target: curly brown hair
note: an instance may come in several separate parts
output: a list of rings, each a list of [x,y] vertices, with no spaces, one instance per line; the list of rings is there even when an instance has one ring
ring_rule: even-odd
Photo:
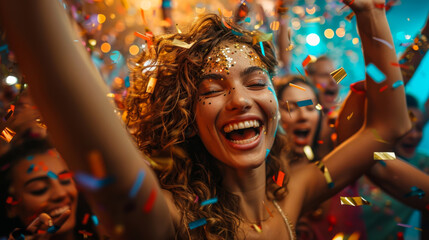
[[[206,149],[200,138],[191,134],[195,126],[194,108],[198,98],[197,89],[206,59],[211,50],[221,42],[228,41],[247,44],[252,47],[267,67],[270,75],[274,75],[277,62],[272,44],[267,41],[263,42],[265,56],[262,52],[259,44],[253,44],[261,33],[248,31],[214,14],[208,14],[199,18],[187,32],[159,36],[154,38],[152,46],[130,62],[132,84],[126,100],[126,124],[135,138],[140,149],[150,156],[156,155],[163,151],[171,154],[171,161],[163,162],[153,160],[152,163],[158,175],[161,187],[171,192],[176,205],[181,212],[181,221],[176,232],[176,238],[183,239],[187,238],[202,239],[236,239],[241,219],[238,215],[239,206],[238,197],[222,188],[222,175],[217,166],[216,162]],[[286,193],[286,188],[277,186],[271,178],[280,170],[285,171],[287,166],[283,166],[287,161],[280,158],[285,156],[285,136],[276,136],[273,147],[267,159],[266,169],[267,177],[267,196],[271,199],[283,199]],[[207,199],[218,197],[218,204],[202,206],[194,202],[197,196],[201,199]],[[187,227],[189,223],[204,217],[208,222],[205,226],[191,230]],[[157,82],[152,94],[145,91],[151,78],[156,78]],[[181,47],[176,44],[177,40],[193,44],[188,48]]]

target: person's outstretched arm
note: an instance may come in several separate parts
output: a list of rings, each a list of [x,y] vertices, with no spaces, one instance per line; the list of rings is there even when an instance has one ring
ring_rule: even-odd
[[[397,60],[392,38],[387,21],[384,8],[377,7],[385,1],[373,0],[354,0],[351,5],[357,17],[358,28],[361,38],[364,56],[366,64],[374,64],[385,76],[385,80],[379,83],[376,82],[371,70],[367,68],[367,75],[365,80],[367,99],[364,125],[358,132],[325,157],[323,162],[333,182],[328,185],[323,174],[314,166],[309,165],[307,168],[293,174],[290,179],[290,185],[298,185],[305,190],[303,206],[308,207],[330,197],[368,170],[374,163],[373,152],[384,152],[392,150],[395,140],[407,132],[411,125],[407,113],[403,86],[392,87],[395,82],[402,79],[399,68],[392,66],[391,62],[397,62]],[[388,86],[386,90],[379,92],[384,86]]]
[[[174,230],[171,213],[154,174],[144,161],[142,155],[137,149],[106,98],[107,90],[99,74],[72,29],[66,13],[58,1],[46,0],[0,0],[0,12],[2,27],[6,30],[9,44],[16,55],[20,64],[20,68],[25,75],[36,104],[40,110],[56,146],[73,171],[79,184],[101,222],[114,238],[123,239],[164,239],[173,237]],[[97,175],[102,181],[96,180],[92,169],[96,169]],[[102,164],[90,164],[99,162],[100,155]],[[85,178],[88,174],[92,177]]]

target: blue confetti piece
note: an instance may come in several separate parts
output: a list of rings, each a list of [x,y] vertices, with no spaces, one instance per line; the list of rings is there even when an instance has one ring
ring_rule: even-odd
[[[395,84],[394,82],[392,86],[394,89],[398,88],[398,87],[403,85],[405,83],[401,80],[396,81]]]
[[[197,220],[193,222],[189,223],[189,227],[191,230],[204,225],[208,223],[207,222],[205,218],[204,218]]]
[[[95,226],[97,226],[99,223],[98,217],[96,215],[92,215],[91,218]]]
[[[145,175],[144,171],[140,170],[138,174],[137,178],[129,193],[129,197],[132,198],[136,196],[138,191],[140,188],[143,182]]]
[[[4,46],[0,46],[0,52],[5,51],[6,50],[7,52],[8,48],[8,45],[2,45]]]
[[[414,186],[412,187],[411,188],[411,192],[408,193],[403,196],[405,197],[418,196],[419,199],[423,198],[425,196],[425,192],[421,189],[417,188],[419,187]]]
[[[387,165],[385,161],[381,160],[377,161],[384,167],[388,166]]]
[[[332,183],[328,183],[328,188],[332,189],[334,186],[334,182],[330,182]]]
[[[29,157],[28,155],[26,159],[29,161],[33,160],[34,158],[34,156],[33,155],[29,155]]]
[[[402,64],[406,63],[407,59],[405,58],[399,60],[399,64]]]
[[[113,51],[110,55],[110,59],[115,63],[116,63],[120,60],[121,56],[120,52],[118,51]]]
[[[114,182],[114,178],[112,177],[108,177],[101,179],[99,179],[87,174],[78,172],[78,173],[75,174],[75,179],[77,183],[87,189],[92,190],[96,190]]]
[[[201,206],[203,206],[213,204],[218,202],[218,198],[216,197],[214,198],[212,198],[201,202]]]
[[[124,83],[126,88],[130,87],[130,85],[129,76],[126,76],[124,80]]]
[[[265,56],[265,53],[262,41],[260,42],[259,42],[261,50],[263,56]]]
[[[270,149],[266,149],[266,154],[265,158],[267,158],[270,152]]]
[[[305,107],[303,106],[313,105],[313,103],[311,99],[306,99],[308,100],[298,101],[297,103],[298,107]]]
[[[243,33],[235,31],[236,30],[231,29],[231,31],[234,35],[239,36],[243,36]]]
[[[386,78],[385,74],[378,69],[374,64],[371,63],[367,65],[367,70],[366,68],[367,73],[375,82],[379,83],[383,82]]]
[[[48,171],[47,176],[54,179],[58,179],[58,176],[54,173],[52,171]]]
[[[60,228],[59,226],[54,225],[50,227],[47,229],[47,232],[52,234],[57,232]]]
[[[27,169],[27,173],[31,173],[33,170],[35,166],[34,164],[31,164],[29,168]]]
[[[247,23],[250,23],[251,22],[251,18],[250,17],[246,17],[244,21]]]

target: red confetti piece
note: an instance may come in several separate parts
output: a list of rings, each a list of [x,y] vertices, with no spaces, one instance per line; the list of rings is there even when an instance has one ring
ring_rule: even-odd
[[[381,87],[379,91],[380,92],[386,91],[385,90],[389,87],[386,85],[382,87]]]
[[[409,66],[402,64],[401,64],[394,62],[390,63],[392,64],[390,65],[395,66],[405,69],[409,69]]]
[[[142,20],[144,25],[147,25],[147,23],[145,19],[144,11],[141,7],[140,9]]]
[[[281,171],[279,171],[277,179],[277,181],[275,180],[275,176],[273,176],[273,180],[275,181],[278,186],[282,187],[285,174]]]
[[[63,173],[59,175],[58,176],[59,179],[61,180],[73,178],[72,177],[73,174],[69,172],[67,173]]]
[[[147,35],[151,35],[154,36],[151,34],[146,33],[145,35],[144,35],[138,32],[134,32],[134,34],[135,36],[143,39],[147,41],[148,46],[151,46],[152,44],[152,38],[149,36]]]
[[[88,236],[92,236],[94,234],[89,232],[88,232],[84,230],[79,230],[78,233],[83,235],[86,236],[84,235]]]
[[[154,205],[157,193],[156,189],[152,189],[152,190],[147,201],[143,207],[143,211],[146,213],[150,212],[153,207],[153,205]]]
[[[383,9],[387,6],[383,3],[375,3],[374,5],[375,7],[381,9]]]
[[[302,65],[304,68],[305,68],[311,60],[311,56],[309,55],[303,60]]]
[[[323,140],[318,140],[318,144],[323,144],[324,143]]]
[[[82,224],[85,225],[87,224],[90,214],[89,213],[85,213],[84,218],[83,216]]]

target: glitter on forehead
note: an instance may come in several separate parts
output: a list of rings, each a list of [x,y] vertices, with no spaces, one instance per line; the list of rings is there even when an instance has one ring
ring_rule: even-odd
[[[207,59],[206,63],[203,68],[202,72],[206,72],[208,68],[208,73],[217,72],[224,72],[224,71],[228,74],[231,67],[235,67],[236,62],[233,57],[238,51],[242,52],[246,54],[245,58],[250,59],[251,63],[264,69],[267,69],[266,65],[262,61],[258,55],[253,49],[248,46],[244,44],[234,43],[233,47],[223,45],[215,47]]]

